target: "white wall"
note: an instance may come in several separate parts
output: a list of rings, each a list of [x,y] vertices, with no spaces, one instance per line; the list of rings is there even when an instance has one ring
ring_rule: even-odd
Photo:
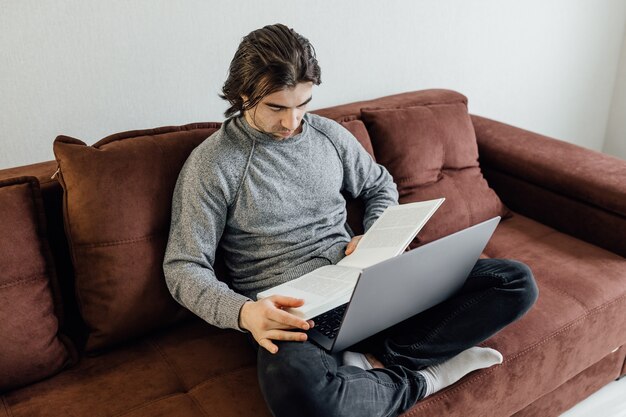
[[[614,155],[626,160],[626,31],[625,29],[624,39],[622,44],[621,57],[616,81],[607,130],[603,151]]]
[[[102,137],[119,131],[193,122],[222,120],[225,103],[217,98],[229,63],[242,36],[266,24],[284,22],[310,39],[316,47],[322,70],[323,84],[315,90],[312,109],[411,90],[430,88],[453,88],[469,96],[470,111],[599,150],[603,145],[626,18],[626,0],[424,0],[264,1],[170,0],[0,0],[0,168],[53,159],[52,140],[60,133],[80,138],[90,145]]]

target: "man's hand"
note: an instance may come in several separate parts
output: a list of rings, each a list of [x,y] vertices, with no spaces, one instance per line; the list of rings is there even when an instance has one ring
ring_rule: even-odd
[[[279,349],[271,340],[300,341],[305,341],[307,337],[306,333],[288,331],[285,329],[298,329],[307,330],[315,325],[312,320],[306,321],[282,309],[292,307],[299,307],[304,304],[304,300],[285,296],[275,295],[256,301],[247,301],[242,307],[240,312],[239,323],[241,328],[249,331],[257,342],[271,353],[276,353]]]
[[[354,236],[348,244],[346,248],[345,255],[349,255],[354,252],[359,242],[363,236],[364,235],[357,235],[359,236]]]

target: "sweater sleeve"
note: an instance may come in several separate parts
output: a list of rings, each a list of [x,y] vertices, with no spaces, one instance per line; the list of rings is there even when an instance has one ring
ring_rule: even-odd
[[[390,173],[381,165],[376,163],[353,135],[341,125],[333,122],[335,132],[339,140],[339,147],[344,171],[343,184],[343,191],[347,192],[351,197],[363,199],[365,204],[365,213],[363,223],[366,232],[388,206],[398,205],[398,195],[397,188]]]
[[[173,197],[170,233],[163,266],[167,285],[175,300],[208,323],[221,328],[230,328],[242,331],[238,323],[240,309],[249,298],[235,292],[217,278],[213,268],[217,246],[225,226],[228,207],[228,190],[233,186],[218,172],[213,175],[205,170],[216,165],[208,164],[199,157],[199,152],[194,151],[185,164],[178,178]]]

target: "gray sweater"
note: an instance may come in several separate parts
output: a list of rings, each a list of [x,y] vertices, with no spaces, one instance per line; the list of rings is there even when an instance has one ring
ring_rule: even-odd
[[[396,205],[398,196],[395,184],[386,169],[376,163],[350,133],[338,123],[313,114],[304,114],[301,133],[285,140],[279,140],[253,129],[242,116],[226,120],[221,128],[196,148],[191,154],[179,175],[173,197],[171,227],[164,262],[165,277],[169,290],[178,302],[209,323],[218,327],[239,329],[238,322],[239,312],[244,302],[255,298],[258,292],[293,279],[322,266],[337,263],[344,255],[345,247],[353,235],[346,222],[346,206],[342,191],[353,197],[362,197],[366,203],[364,226],[366,231],[388,205]],[[216,278],[213,267],[218,243],[224,250],[225,262],[232,280],[232,289]]]

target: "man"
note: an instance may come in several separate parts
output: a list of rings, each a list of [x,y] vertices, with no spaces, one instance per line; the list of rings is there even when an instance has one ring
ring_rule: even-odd
[[[387,206],[397,204],[398,194],[392,178],[384,167],[377,165],[347,130],[330,120],[305,112],[314,86],[321,84],[320,71],[312,45],[301,35],[279,23],[252,32],[243,39],[231,63],[222,97],[231,104],[222,127],[193,151],[180,173],[173,199],[172,224],[164,265],[167,284],[176,300],[209,323],[221,327],[247,331],[258,345],[258,378],[264,396],[274,416],[394,416],[408,409],[418,400],[455,382],[470,371],[500,363],[503,357],[494,349],[473,347],[528,311],[538,295],[532,275],[525,265],[507,260],[479,260],[459,295],[374,336],[341,355],[331,355],[307,340],[306,330],[315,324],[288,313],[284,308],[301,306],[305,301],[278,295],[256,301],[256,293],[335,262],[355,249],[360,236],[353,236],[346,222],[346,210],[342,192],[365,201],[364,226],[367,230]],[[213,268],[218,243],[224,250],[225,261],[232,280],[232,289],[216,279]]]

